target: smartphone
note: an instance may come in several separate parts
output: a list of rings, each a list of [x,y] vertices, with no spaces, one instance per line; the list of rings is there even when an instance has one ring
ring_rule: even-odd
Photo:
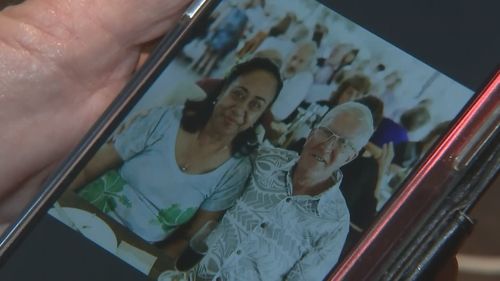
[[[403,238],[417,232],[477,159],[478,155],[497,133],[499,72],[494,73],[497,62],[471,66],[470,61],[457,62],[456,55],[468,48],[440,49],[447,39],[454,40],[453,25],[435,25],[449,6],[418,1],[405,8],[395,1],[384,3],[364,3],[370,1],[260,0],[196,0],[140,70],[53,176],[46,180],[43,191],[0,239],[0,280],[372,280],[401,246]],[[436,40],[434,47],[421,41],[431,37]],[[493,43],[489,54],[499,57]],[[389,7],[401,9],[401,13],[390,13]],[[439,39],[440,31],[451,36]],[[426,22],[415,22],[427,14]]]

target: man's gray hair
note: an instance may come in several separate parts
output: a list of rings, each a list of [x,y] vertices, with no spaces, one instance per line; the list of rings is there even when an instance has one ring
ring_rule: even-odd
[[[356,102],[347,102],[336,106],[327,113],[321,120],[319,125],[325,125],[330,123],[334,118],[340,114],[345,113],[351,114],[355,116],[360,122],[360,126],[361,132],[359,133],[357,138],[354,142],[358,149],[361,149],[369,140],[374,132],[373,117],[370,110],[364,105],[360,103]]]

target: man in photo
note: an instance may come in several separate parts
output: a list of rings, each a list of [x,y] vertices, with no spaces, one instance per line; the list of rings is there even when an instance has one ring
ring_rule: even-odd
[[[217,228],[213,231],[208,240],[209,250],[196,269],[197,280],[260,280],[322,280],[338,260],[349,229],[349,212],[339,187],[342,180],[341,167],[355,158],[360,150],[368,141],[374,130],[372,116],[368,108],[361,104],[353,102],[347,102],[329,111],[308,137],[300,156],[294,152],[277,148],[263,148],[255,155],[254,168],[245,191],[232,208],[227,211]]]
[[[284,79],[283,89],[274,103],[271,108],[271,112],[275,121],[281,121],[285,119],[296,109],[306,96],[313,82],[313,76],[310,70],[313,61],[317,50],[313,41],[298,44],[294,51],[289,56],[281,71]]]

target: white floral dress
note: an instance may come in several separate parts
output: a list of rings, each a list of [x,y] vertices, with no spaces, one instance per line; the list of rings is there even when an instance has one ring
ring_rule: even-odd
[[[251,170],[250,160],[245,157],[241,158],[231,158],[216,169],[207,173],[195,175],[182,172],[175,161],[175,144],[183,109],[179,107],[168,107],[166,108],[156,108],[143,115],[137,117],[120,133],[115,137],[114,146],[124,163],[118,170],[111,170],[79,191],[80,196],[93,204],[138,235],[150,242],[157,242],[163,240],[180,225],[189,221],[198,209],[209,211],[221,211],[230,207],[240,195]]]

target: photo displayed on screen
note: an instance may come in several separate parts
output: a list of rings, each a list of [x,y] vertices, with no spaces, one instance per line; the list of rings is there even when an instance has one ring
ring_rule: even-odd
[[[90,161],[50,212],[52,216],[155,280],[321,280],[346,255],[408,175],[472,95],[472,91],[333,11],[313,0],[228,0],[220,3],[205,23],[199,25],[181,51],[124,121]]]

